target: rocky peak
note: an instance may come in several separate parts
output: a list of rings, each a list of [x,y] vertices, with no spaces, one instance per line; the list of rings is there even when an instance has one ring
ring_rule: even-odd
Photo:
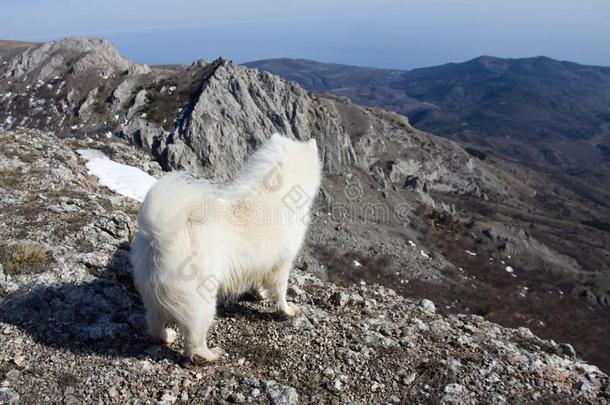
[[[20,79],[27,76],[29,80],[37,80],[46,81],[56,76],[62,76],[68,73],[80,75],[93,70],[97,71],[103,76],[107,76],[115,72],[124,72],[128,70],[145,72],[150,69],[142,65],[135,65],[123,57],[107,40],[99,38],[67,38],[42,44],[33,44],[22,52],[18,57],[13,59],[3,67],[4,76],[8,79]]]

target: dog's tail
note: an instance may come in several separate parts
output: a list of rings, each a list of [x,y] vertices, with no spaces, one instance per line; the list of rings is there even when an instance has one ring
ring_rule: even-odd
[[[198,215],[198,205],[197,186],[194,179],[186,173],[179,172],[169,174],[160,179],[148,192],[139,210],[138,219],[139,231],[145,234],[149,239],[160,243],[172,239],[185,228],[191,216]]]

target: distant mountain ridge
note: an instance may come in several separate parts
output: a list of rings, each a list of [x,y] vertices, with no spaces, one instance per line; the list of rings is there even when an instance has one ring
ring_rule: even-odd
[[[354,102],[384,108],[406,115],[415,127],[457,140],[481,146],[510,159],[523,163],[580,171],[584,170],[597,172],[600,165],[607,166],[610,141],[610,68],[558,61],[545,57],[510,59],[482,56],[469,61],[407,71],[363,68],[301,60],[280,59],[252,62],[245,65],[268,71],[299,83],[309,90],[327,92],[351,98]]]

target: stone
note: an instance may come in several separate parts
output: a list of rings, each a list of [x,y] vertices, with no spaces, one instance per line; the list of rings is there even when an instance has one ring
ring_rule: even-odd
[[[11,388],[10,388],[2,387],[4,388],[0,388],[0,403],[7,404],[16,404],[20,403],[20,396],[16,391]]]
[[[433,313],[434,313],[437,311],[433,302],[427,299],[422,299],[419,304],[422,308],[428,312]]]
[[[299,396],[297,392],[294,388],[282,385],[272,380],[271,380],[264,383],[263,386],[269,400],[272,405],[291,405],[298,404],[299,400]]]

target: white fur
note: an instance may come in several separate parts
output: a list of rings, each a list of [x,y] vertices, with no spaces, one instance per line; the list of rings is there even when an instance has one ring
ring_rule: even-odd
[[[184,173],[167,175],[157,182],[148,193],[140,209],[138,220],[139,228],[132,243],[131,262],[134,269],[134,282],[147,310],[148,334],[170,344],[176,337],[175,331],[166,327],[167,322],[176,321],[185,334],[185,351],[190,358],[199,357],[209,361],[215,360],[224,353],[220,348],[208,349],[206,336],[215,316],[217,298],[235,296],[253,288],[263,287],[276,300],[279,310],[289,316],[298,315],[298,308],[289,305],[285,299],[290,268],[302,244],[309,221],[309,211],[320,184],[321,168],[315,141],[300,142],[275,134],[252,155],[241,172],[231,184],[223,188],[204,181],[195,180]]]

